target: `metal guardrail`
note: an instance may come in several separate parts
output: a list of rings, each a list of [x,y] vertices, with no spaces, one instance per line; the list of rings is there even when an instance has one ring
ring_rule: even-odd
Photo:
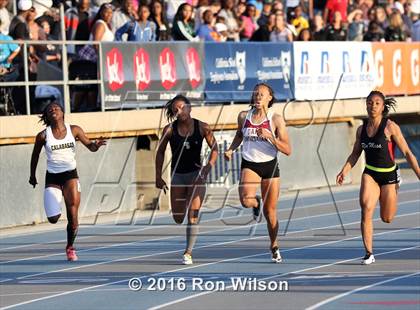
[[[99,79],[91,80],[70,80],[69,77],[68,67],[69,65],[67,51],[67,45],[85,45],[87,44],[99,46],[98,53],[98,65],[101,61],[101,41],[75,41],[53,40],[55,41],[41,40],[34,41],[28,40],[12,40],[8,41],[0,40],[0,44],[9,44],[14,43],[19,45],[23,53],[23,59],[28,59],[28,50],[29,46],[38,45],[57,45],[61,46],[61,64],[62,80],[42,81],[29,81],[28,61],[23,61],[24,77],[24,81],[0,82],[0,87],[8,87],[25,86],[26,103],[26,109],[28,116],[30,113],[30,100],[29,87],[32,86],[44,85],[63,86],[63,96],[66,113],[71,111],[70,104],[70,94],[69,87],[75,85],[81,85],[92,84],[101,85],[100,90],[101,99],[103,98],[102,73],[98,69]],[[104,111],[103,100],[101,100],[101,110]]]

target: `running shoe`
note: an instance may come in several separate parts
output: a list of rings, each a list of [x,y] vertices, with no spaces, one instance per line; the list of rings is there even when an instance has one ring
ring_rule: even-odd
[[[366,253],[366,254],[361,262],[362,265],[369,265],[375,262],[375,259],[373,254],[371,253]]]
[[[262,204],[262,200],[260,196],[257,195],[256,197],[258,204],[258,206],[254,208],[252,208],[253,214],[253,218],[255,221],[259,223],[261,220],[262,216],[261,208]]]
[[[185,253],[183,255],[182,263],[185,265],[192,265],[193,263],[192,257],[191,254]]]
[[[78,258],[76,254],[76,249],[75,251],[74,247],[70,246],[71,247],[66,248],[66,253],[68,262],[69,261],[77,261],[78,259]]]
[[[279,248],[277,246],[271,249],[272,253],[272,261],[276,263],[280,263],[282,262],[282,258],[280,254]]]

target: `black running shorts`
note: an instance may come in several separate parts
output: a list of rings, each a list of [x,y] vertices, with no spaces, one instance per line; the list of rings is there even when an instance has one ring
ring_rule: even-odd
[[[61,173],[51,173],[47,171],[45,181],[45,185],[57,185],[61,187],[63,187],[66,182],[71,179],[78,179],[77,169],[73,169],[75,170],[66,171]]]
[[[400,176],[400,172],[398,166],[392,171],[390,172],[380,172],[374,171],[366,167],[363,173],[371,176],[378,185],[380,186],[392,184],[399,184],[401,180]]]
[[[273,160],[266,162],[259,162],[261,163],[251,162],[246,160],[242,158],[241,169],[241,170],[246,168],[251,170],[258,174],[262,179],[267,179],[276,178],[280,176],[279,168],[277,158],[274,158]]]

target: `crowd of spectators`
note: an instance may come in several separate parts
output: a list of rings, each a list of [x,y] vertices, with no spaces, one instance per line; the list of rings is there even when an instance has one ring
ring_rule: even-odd
[[[8,0],[0,0],[0,39],[4,41],[11,40],[67,40],[90,41],[130,41],[141,42],[164,41],[211,41],[215,42],[234,41],[267,41],[276,42],[311,41],[420,41],[420,0],[215,0],[104,0],[17,0],[15,4]],[[62,54],[60,45],[48,44],[32,44],[28,49],[29,80],[36,80],[38,62],[42,61],[61,67]],[[24,61],[21,46],[14,44],[0,43],[0,70],[5,69],[16,68],[18,81],[24,81],[23,66]],[[78,59],[93,62],[97,61],[97,45],[68,45],[67,50],[69,60]],[[61,34],[60,6],[64,6],[64,39]],[[16,91],[18,102],[25,102],[18,97],[25,94],[22,90]],[[15,8],[16,16],[11,13]]]

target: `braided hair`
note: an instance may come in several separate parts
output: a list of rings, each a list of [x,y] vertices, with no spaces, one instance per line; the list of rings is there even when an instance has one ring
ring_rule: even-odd
[[[50,120],[48,118],[48,109],[53,105],[55,105],[59,107],[63,113],[63,118],[64,116],[64,111],[63,107],[57,102],[55,101],[50,103],[44,108],[44,109],[40,117],[39,123],[40,122],[44,122],[42,123],[46,126],[50,126],[51,124]]]
[[[168,122],[170,122],[174,119],[176,115],[174,113],[172,109],[173,104],[178,101],[182,101],[187,104],[190,105],[191,105],[191,103],[189,99],[183,95],[179,94],[177,95],[166,103],[165,108],[166,112],[166,116],[168,120]]]
[[[374,90],[375,91],[371,91],[366,100],[367,101],[373,97],[374,95],[378,96],[382,99],[384,103],[384,107],[383,116],[387,116],[389,112],[391,109],[395,111],[396,103],[397,103],[395,99],[393,98],[386,98],[384,94],[382,92]]]
[[[275,100],[274,92],[271,86],[266,83],[262,83],[264,82],[256,84],[253,90],[251,100],[250,106],[254,106],[254,98],[256,90],[261,86],[263,86],[267,88],[269,92],[269,93],[272,98],[269,103],[268,105],[269,109],[274,103],[276,99]]]

